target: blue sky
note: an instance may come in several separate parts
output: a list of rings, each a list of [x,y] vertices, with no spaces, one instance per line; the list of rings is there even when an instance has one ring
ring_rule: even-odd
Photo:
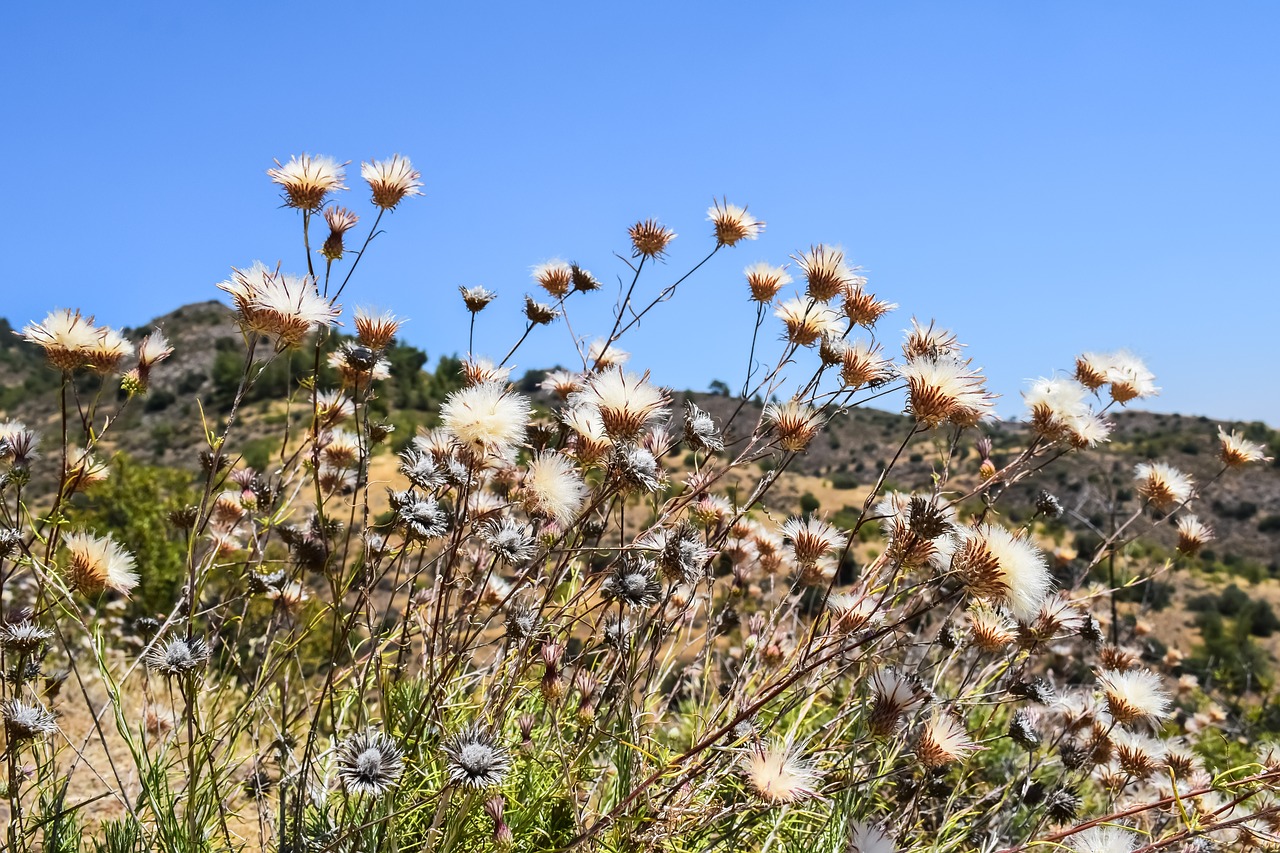
[[[28,4],[8,10],[0,61],[8,91],[0,148],[11,178],[0,221],[8,246],[0,314],[20,324],[56,306],[79,307],[110,324],[138,325],[185,302],[218,297],[214,284],[255,259],[304,270],[297,214],[282,208],[264,169],[303,150],[353,161],[344,202],[372,221],[358,161],[403,152],[422,170],[426,194],[390,215],[343,301],[390,307],[411,319],[403,337],[436,356],[466,349],[466,318],[456,286],[483,283],[501,296],[480,318],[476,349],[500,356],[521,329],[520,305],[532,265],[555,256],[580,261],[611,287],[573,307],[575,332],[606,332],[630,222],[654,215],[678,231],[669,262],[640,283],[650,295],[711,248],[706,207],[723,195],[769,222],[762,240],[721,252],[623,346],[663,384],[704,388],[711,379],[741,382],[753,317],[740,270],[757,259],[777,262],[815,242],[839,243],[869,274],[873,290],[903,307],[880,326],[892,346],[913,315],[955,329],[1013,414],[1024,380],[1069,367],[1079,350],[1129,347],[1147,359],[1165,392],[1150,408],[1280,424],[1273,344],[1280,263],[1280,51],[1280,5],[1161,2],[389,4],[365,11],[348,4]],[[515,361],[523,368],[570,362],[569,331],[561,324],[537,332]]]

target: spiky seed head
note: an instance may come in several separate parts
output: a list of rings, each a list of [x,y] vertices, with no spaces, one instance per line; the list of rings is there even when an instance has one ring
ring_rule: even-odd
[[[822,427],[821,413],[796,399],[784,403],[771,403],[766,406],[763,414],[765,421],[775,428],[779,444],[784,450],[792,452],[803,452]]]
[[[763,305],[771,302],[784,285],[791,283],[792,277],[786,272],[787,266],[775,266],[763,261],[751,265],[745,268],[744,272],[751,295],[751,300]]]
[[[469,287],[459,286],[459,291],[468,311],[475,314],[482,310],[496,298],[497,294],[480,285]]]
[[[1188,555],[1194,555],[1208,542],[1214,538],[1214,533],[1211,527],[1201,521],[1194,515],[1182,515],[1176,523],[1177,539],[1177,550],[1181,553]]]
[[[489,520],[480,525],[478,532],[481,539],[488,545],[494,556],[507,565],[521,566],[536,554],[536,545],[527,527],[509,516]]]
[[[1163,462],[1144,462],[1135,466],[1135,482],[1138,493],[1150,502],[1155,509],[1163,511],[1185,503],[1191,498],[1194,492],[1194,481],[1191,476]]]
[[[924,725],[920,733],[915,752],[917,758],[927,769],[934,769],[962,759],[971,752],[980,748],[970,738],[962,723],[952,715],[943,711],[936,711]]]
[[[342,182],[345,176],[344,166],[332,158],[323,156],[314,156],[304,153],[294,156],[283,166],[276,160],[276,167],[266,170],[273,182],[283,188],[285,204],[301,210],[310,211],[319,209],[328,193],[346,189]]]
[[[711,415],[699,407],[692,399],[687,399],[684,422],[684,440],[689,447],[696,451],[711,453],[724,450],[724,441]]]
[[[894,733],[900,726],[906,713],[919,707],[925,702],[926,693],[919,679],[913,675],[893,668],[880,669],[872,675],[873,699],[867,719],[868,727],[874,736],[886,737]]]
[[[637,445],[623,445],[615,448],[609,463],[609,471],[612,479],[619,489],[627,493],[650,493],[656,491],[666,480],[664,472],[653,453],[644,447]]]
[[[321,250],[321,255],[330,261],[341,260],[345,252],[344,235],[349,230],[358,222],[359,217],[351,211],[335,205],[325,208],[324,215],[330,231],[323,244]]]
[[[792,518],[783,524],[781,531],[783,538],[790,541],[794,558],[801,566],[815,563],[822,557],[841,546],[848,538],[846,533],[828,522],[813,516],[807,516],[800,518]]]
[[[1138,836],[1126,828],[1115,826],[1094,826],[1069,838],[1067,842],[1069,850],[1073,853],[1131,853],[1135,848]]]
[[[361,164],[361,175],[370,185],[373,203],[384,210],[392,210],[405,198],[422,194],[420,189],[422,185],[419,171],[413,168],[409,159],[398,154],[394,154],[390,159],[381,161],[375,160]]]
[[[804,274],[807,284],[807,295],[812,299],[825,304],[853,283],[854,272],[846,262],[843,250],[839,247],[819,244],[810,247],[809,251],[792,256]]]
[[[588,489],[571,459],[558,451],[545,450],[538,453],[526,466],[525,477],[520,492],[522,507],[530,514],[539,517],[552,519],[562,525],[567,525],[576,517],[588,494]]]
[[[442,748],[447,758],[449,778],[452,784],[471,789],[481,789],[495,786],[501,783],[510,769],[511,763],[508,752],[489,731],[476,724],[471,724],[446,740]]]
[[[777,304],[774,313],[784,323],[787,340],[799,346],[811,346],[825,337],[840,338],[845,332],[845,323],[836,312],[822,304],[798,298],[793,298]]]
[[[1265,456],[1267,448],[1262,444],[1249,440],[1234,430],[1228,433],[1220,426],[1218,430],[1219,452],[1219,457],[1227,467],[1236,468],[1256,462],[1270,462],[1272,458]]]
[[[8,739],[13,742],[43,738],[58,730],[55,714],[38,702],[12,698],[0,704],[0,713],[3,717]]]
[[[1010,721],[1008,733],[1011,739],[1017,744],[1028,750],[1033,750],[1039,746],[1042,740],[1036,721],[1030,712],[1024,709],[1015,711]]]
[[[667,393],[649,382],[647,373],[643,375],[625,372],[620,368],[613,368],[599,373],[589,379],[584,389],[570,398],[571,406],[584,407],[597,413],[606,435],[614,441],[630,441],[635,439],[654,421],[664,416],[670,399]]]
[[[360,343],[374,352],[381,352],[389,346],[405,321],[390,311],[374,312],[366,307],[356,308],[354,316],[354,324]]]
[[[857,821],[850,824],[848,853],[898,853],[898,849],[892,837],[888,832],[886,827],[871,824],[861,821]]]
[[[560,312],[550,305],[536,302],[532,297],[526,294],[525,315],[529,322],[534,325],[548,325],[560,316]]]
[[[496,456],[503,456],[524,442],[531,406],[527,397],[510,391],[503,383],[491,382],[466,388],[449,395],[441,409],[441,423],[465,446],[474,452]]]
[[[969,609],[968,618],[972,644],[981,651],[992,653],[1004,650],[1016,637],[1015,625],[1002,613],[997,609],[979,604]]]
[[[1106,371],[1106,380],[1109,384],[1109,392],[1112,399],[1123,405],[1132,400],[1152,397],[1158,395],[1160,389],[1155,386],[1154,381],[1155,377],[1140,358],[1126,351],[1119,351],[1109,355]]]
[[[87,532],[78,532],[68,535],[63,541],[68,554],[67,573],[68,579],[75,588],[89,595],[95,595],[109,588],[127,597],[139,581],[134,556],[122,548],[110,535],[99,537]]]
[[[545,290],[553,297],[560,298],[568,293],[573,283],[573,274],[572,267],[565,261],[558,259],[554,259],[533,267],[532,276],[536,283]]]
[[[618,601],[633,608],[647,608],[657,603],[661,590],[653,563],[643,559],[631,553],[626,553],[612,567],[602,582],[600,588],[601,595],[605,600]]]
[[[9,621],[0,625],[0,647],[21,655],[29,655],[35,652],[49,639],[53,636],[53,632],[42,627],[28,618],[24,618],[16,621]]]
[[[433,497],[420,495],[412,488],[402,492],[388,491],[390,506],[395,515],[395,522],[407,538],[418,541],[427,541],[444,535],[448,528],[447,516]]]
[[[749,748],[742,758],[741,765],[751,792],[769,804],[785,804],[817,797],[821,779],[814,763],[801,757],[795,746],[789,743],[777,741],[770,744]]]
[[[677,236],[675,232],[663,225],[655,219],[650,218],[636,223],[630,227],[629,234],[633,248],[633,257],[639,257],[659,259],[663,257],[670,242]]]
[[[1026,537],[995,525],[984,524],[974,528],[962,528],[957,531],[947,567],[954,571],[974,597],[998,604],[1004,604],[1015,618],[1029,622],[1038,613],[1052,586],[1052,581],[1044,554]]]
[[[146,663],[148,668],[165,676],[178,677],[192,673],[204,667],[210,659],[211,651],[206,642],[200,637],[193,637],[189,640],[184,637],[173,637],[162,643],[156,642],[147,654]]]
[[[891,375],[892,363],[881,357],[881,344],[870,345],[860,339],[844,346],[841,350],[840,370],[842,383],[848,388],[855,389],[865,386],[875,386],[885,381]]]
[[[41,347],[51,365],[65,372],[70,372],[87,366],[90,352],[97,347],[104,330],[93,324],[93,317],[84,317],[79,310],[58,309],[49,313],[41,323],[28,323],[18,334],[27,341]]]
[[[994,397],[986,391],[980,369],[973,368],[970,361],[947,356],[938,357],[918,356],[909,359],[898,371],[907,384],[908,396],[907,410],[921,426],[932,429],[947,421],[958,426],[973,426],[992,415]]]
[[[574,292],[589,292],[597,290],[603,287],[601,283],[590,271],[583,268],[575,263],[570,263],[571,280]]]
[[[1045,799],[1047,816],[1056,823],[1068,823],[1074,821],[1082,804],[1081,798],[1071,788],[1059,787],[1050,792]]]
[[[1129,671],[1103,670],[1097,674],[1097,680],[1105,695],[1111,716],[1119,723],[1127,726],[1140,721],[1159,722],[1167,715],[1170,704],[1170,698],[1159,675],[1147,669],[1134,669]]]
[[[384,795],[397,784],[404,770],[403,751],[392,737],[374,728],[369,728],[349,736],[340,743],[336,751],[337,774],[345,790],[349,793],[375,799]]]
[[[878,299],[874,294],[866,291],[861,282],[856,282],[842,289],[842,310],[851,323],[871,329],[882,316],[900,307],[895,303]]]
[[[708,221],[713,222],[717,245],[731,247],[743,240],[756,240],[764,229],[766,224],[748,213],[747,209],[722,200],[713,203],[712,207],[708,209]]]

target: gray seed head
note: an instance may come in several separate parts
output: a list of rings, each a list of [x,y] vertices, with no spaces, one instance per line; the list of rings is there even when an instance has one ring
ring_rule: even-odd
[[[663,478],[659,464],[651,452],[641,446],[629,446],[615,451],[611,467],[615,479],[622,491],[635,492],[652,492],[658,490]]]
[[[653,565],[649,562],[631,554],[625,554],[621,560],[615,563],[601,585],[601,595],[607,600],[618,600],[634,608],[644,608],[656,603],[661,591]]]
[[[429,491],[443,486],[446,481],[445,475],[436,464],[431,455],[415,449],[410,449],[401,454],[401,461],[400,470],[412,484],[418,488]]]
[[[532,558],[536,552],[535,543],[525,526],[510,518],[504,518],[490,521],[482,525],[479,531],[480,538],[486,543],[497,558],[508,565],[518,566]]]
[[[203,667],[210,660],[211,650],[202,638],[194,637],[190,640],[182,637],[174,637],[165,642],[154,645],[147,655],[146,662],[148,668],[167,676],[181,676],[195,671]]]
[[[404,769],[403,753],[393,738],[375,729],[370,728],[350,736],[340,743],[337,749],[337,773],[345,790],[353,794],[376,798],[382,796],[396,784]]]
[[[43,737],[54,733],[57,729],[56,717],[52,712],[37,702],[28,702],[18,699],[9,699],[0,706],[0,712],[3,716],[7,735],[11,741],[29,740]]]
[[[478,789],[499,785],[510,769],[511,764],[509,754],[489,732],[474,724],[462,730],[447,740],[442,747],[448,761],[448,770],[451,783],[464,787]]]
[[[724,442],[716,425],[710,414],[699,407],[691,400],[686,400],[686,407],[684,427],[684,440],[694,451],[715,452],[723,450]]]

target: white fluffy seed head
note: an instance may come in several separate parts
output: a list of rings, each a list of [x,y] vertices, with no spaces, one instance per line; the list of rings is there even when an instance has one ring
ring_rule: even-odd
[[[441,410],[441,423],[465,446],[474,451],[499,456],[506,454],[524,441],[531,409],[529,400],[522,395],[509,391],[505,385],[497,382],[486,382],[455,392],[449,396]]]
[[[563,527],[575,519],[588,493],[587,487],[570,459],[557,451],[543,451],[533,458],[527,466],[522,495],[524,509],[531,514],[551,518]]]

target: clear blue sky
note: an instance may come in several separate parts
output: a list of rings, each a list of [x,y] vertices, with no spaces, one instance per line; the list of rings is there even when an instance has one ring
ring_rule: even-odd
[[[679,232],[669,263],[641,286],[650,293],[711,247],[704,209],[721,194],[769,221],[763,239],[721,253],[625,347],[665,385],[703,387],[713,378],[740,383],[753,316],[740,270],[754,260],[780,261],[813,242],[841,243],[881,295],[903,305],[881,328],[894,346],[913,313],[956,330],[1005,398],[1001,411],[1015,412],[1023,380],[1070,366],[1077,351],[1128,346],[1146,358],[1166,392],[1150,408],[1280,423],[1275,347],[1280,261],[1280,4],[1160,2],[389,4],[365,11],[352,4],[23,4],[7,9],[0,61],[7,87],[1,150],[10,175],[0,223],[8,248],[0,314],[20,324],[56,306],[79,307],[110,324],[138,325],[185,302],[216,297],[230,266],[261,260],[303,270],[296,213],[281,208],[264,169],[302,150],[352,160],[345,203],[370,213],[357,162],[401,151],[422,170],[426,194],[390,216],[344,302],[387,306],[411,318],[404,337],[435,357],[467,347],[458,284],[485,284],[502,297],[481,316],[477,350],[500,354],[521,328],[520,305],[532,264],[556,256],[580,261],[611,287],[575,308],[575,331],[606,331],[628,224],[655,215]],[[516,360],[521,369],[569,361],[568,331],[561,324],[539,332]]]

